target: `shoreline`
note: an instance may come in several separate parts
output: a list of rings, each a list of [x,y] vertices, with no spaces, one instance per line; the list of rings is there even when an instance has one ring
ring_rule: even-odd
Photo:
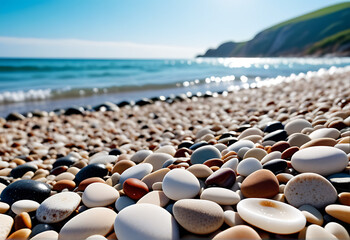
[[[271,79],[251,88],[217,94],[179,98],[168,102],[161,99],[152,103],[146,100],[118,107],[113,104],[100,105],[100,111],[84,111],[80,109],[70,109],[68,113],[51,113],[10,122],[0,117],[0,216],[1,238],[28,238],[32,237],[74,239],[96,236],[122,240],[135,238],[152,239],[192,239],[200,237],[207,239],[228,239],[236,237],[251,239],[312,239],[320,236],[349,238],[350,228],[350,67],[317,71],[302,75]],[[46,223],[50,227],[42,229],[40,223]],[[272,219],[275,223],[266,225]]]

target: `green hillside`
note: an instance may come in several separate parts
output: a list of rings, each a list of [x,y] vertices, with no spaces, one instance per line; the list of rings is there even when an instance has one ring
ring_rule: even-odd
[[[265,57],[288,56],[299,56],[309,54],[325,55],[336,51],[337,54],[344,55],[341,51],[346,48],[343,44],[347,44],[348,40],[350,25],[350,2],[346,2],[321,9],[286,21],[273,26],[259,33],[251,41],[237,43],[231,42],[224,43],[216,49],[209,49],[202,57]]]

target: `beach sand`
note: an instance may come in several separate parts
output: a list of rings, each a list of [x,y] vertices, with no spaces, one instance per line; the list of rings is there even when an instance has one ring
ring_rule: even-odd
[[[126,106],[110,111],[98,111],[66,116],[50,113],[46,116],[27,118],[17,121],[0,120],[0,220],[0,239],[10,236],[27,238],[43,230],[39,223],[49,224],[47,236],[66,238],[85,238],[91,235],[102,235],[112,240],[117,234],[118,239],[132,239],[142,235],[144,239],[175,239],[179,237],[189,240],[202,235],[204,239],[241,237],[252,238],[304,238],[311,238],[316,236],[345,237],[349,230],[350,202],[350,165],[350,67],[326,70],[271,80],[260,88],[247,89],[211,97],[193,97],[171,103],[159,101],[143,106]],[[37,211],[29,211],[29,216],[13,213],[13,204],[22,199],[30,199],[40,203],[64,192],[76,192],[79,199],[70,205],[61,203],[59,196],[56,204],[41,204]],[[153,195],[143,200],[143,204],[151,203],[160,206],[138,209],[133,205],[125,209],[125,215],[116,201],[125,201],[129,204],[137,202],[140,196],[152,194],[157,190],[163,190],[162,201]],[[20,193],[25,187],[20,184],[25,178],[48,184],[48,193],[42,189],[25,198]],[[77,190],[81,180],[97,177],[91,180],[96,190]],[[271,212],[270,216],[276,223],[271,222],[269,228],[264,225],[268,215],[254,209],[260,204]],[[265,203],[252,203],[246,199],[264,197]],[[289,213],[289,222],[276,212],[285,212]],[[50,215],[54,212],[58,217],[57,222],[50,222]],[[300,181],[316,187],[311,190],[302,185]],[[81,170],[88,166],[96,166],[90,172]],[[41,187],[30,181],[29,186],[36,189]],[[324,180],[330,175],[340,173],[331,180]],[[103,182],[108,188],[104,188],[93,182]],[[178,178],[169,175],[178,169]],[[311,206],[302,211],[297,209],[304,205]],[[262,168],[272,170],[272,176],[265,172]],[[211,187],[215,190],[206,194],[202,193]],[[221,171],[223,165],[233,171]],[[259,188],[264,188],[264,194],[259,195]],[[243,224],[250,227],[237,227],[236,224]],[[130,177],[137,179],[133,182],[126,180]],[[88,210],[96,217],[89,217]],[[300,195],[295,201],[295,192]],[[280,210],[275,212],[271,210],[275,207]],[[101,213],[94,207],[102,208]],[[309,176],[310,171],[317,176]],[[15,187],[12,182],[20,182]],[[190,197],[198,201],[192,203]],[[152,217],[160,219],[152,222]],[[284,231],[283,223],[288,225]],[[290,205],[294,208],[287,212]],[[254,179],[248,177],[254,173]],[[208,223],[208,227],[199,227]],[[134,166],[141,166],[139,171]],[[24,211],[29,207],[24,204]],[[192,171],[184,171],[190,167]]]

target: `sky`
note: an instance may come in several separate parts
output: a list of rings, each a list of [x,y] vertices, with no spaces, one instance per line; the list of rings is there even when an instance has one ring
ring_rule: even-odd
[[[259,32],[275,24],[326,6],[345,1],[329,0],[184,0],[0,0],[0,57],[84,58],[190,58],[203,53],[209,48],[216,47],[226,41],[245,41],[251,39]]]

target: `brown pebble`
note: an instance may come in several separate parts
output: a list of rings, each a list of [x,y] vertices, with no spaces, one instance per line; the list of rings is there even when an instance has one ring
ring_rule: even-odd
[[[220,167],[224,164],[224,161],[220,159],[210,159],[206,161],[203,163],[203,164],[209,167],[215,166]]]
[[[122,160],[118,162],[114,165],[114,166],[112,170],[112,173],[118,172],[117,173],[121,174],[127,169],[131,167],[136,165],[133,161],[127,160]]]
[[[215,172],[216,171],[220,169],[221,168],[217,166],[214,166],[210,167],[211,170]]]
[[[304,144],[300,147],[300,149],[304,149],[309,147],[318,146],[330,146],[332,147],[337,144],[336,140],[335,140],[332,138],[316,138],[318,139],[314,139]]]
[[[192,151],[190,149],[184,148],[180,148],[182,149],[178,149],[175,154],[174,157],[176,158],[183,157],[187,157],[191,155]]]
[[[339,201],[341,204],[345,205],[350,206],[350,192],[345,192],[341,193],[338,195]]]
[[[343,120],[335,120],[331,122],[328,126],[328,128],[335,128],[339,130],[343,130],[342,129],[347,127],[347,126],[344,122]]]
[[[14,227],[15,231],[20,230],[18,229],[26,228],[30,229],[32,228],[32,224],[30,216],[27,212],[23,212],[17,215],[16,216],[14,220]]]
[[[22,159],[16,158],[11,161],[17,164],[17,165],[21,165],[26,163],[27,162]]]
[[[271,148],[271,152],[276,151],[282,152],[290,147],[290,144],[288,142],[284,141],[278,141],[280,142],[276,142]]]
[[[283,151],[281,155],[281,158],[287,160],[291,159],[291,158],[294,154],[295,153],[299,150],[299,148],[295,146],[294,146],[292,147],[291,147]]]
[[[63,179],[65,180],[60,180],[54,184],[52,190],[57,191],[62,191],[64,189],[69,189],[67,190],[72,191],[76,186],[75,182],[71,180],[69,180]]]
[[[276,174],[278,175],[276,176],[279,182],[279,183],[284,184],[285,184],[291,179],[294,177],[292,174],[286,173],[278,173],[280,174]]]
[[[149,190],[146,184],[140,180],[135,178],[128,178],[123,184],[123,189],[125,194],[129,197],[134,200],[138,200],[148,193],[149,191]]]
[[[244,225],[239,225],[227,229],[221,232],[214,237],[213,240],[235,239],[252,239],[257,240],[261,239],[261,238],[257,232],[252,228],[248,226]]]
[[[31,230],[27,228],[23,228],[23,229],[18,230],[11,234],[7,239],[8,240],[12,239],[15,240],[24,239],[28,239],[31,233]]]
[[[67,171],[68,169],[68,167],[66,166],[59,166],[51,170],[50,175],[54,175],[56,176],[62,173]]]
[[[98,177],[91,177],[93,178],[89,178],[82,181],[79,185],[77,189],[79,191],[84,191],[87,186],[93,183],[99,182],[100,183],[104,183],[106,182],[102,179]]]
[[[254,172],[244,179],[241,186],[241,190],[244,196],[250,198],[271,198],[275,196],[275,195],[279,193],[279,183],[276,177],[271,171],[265,169],[261,169]]]

